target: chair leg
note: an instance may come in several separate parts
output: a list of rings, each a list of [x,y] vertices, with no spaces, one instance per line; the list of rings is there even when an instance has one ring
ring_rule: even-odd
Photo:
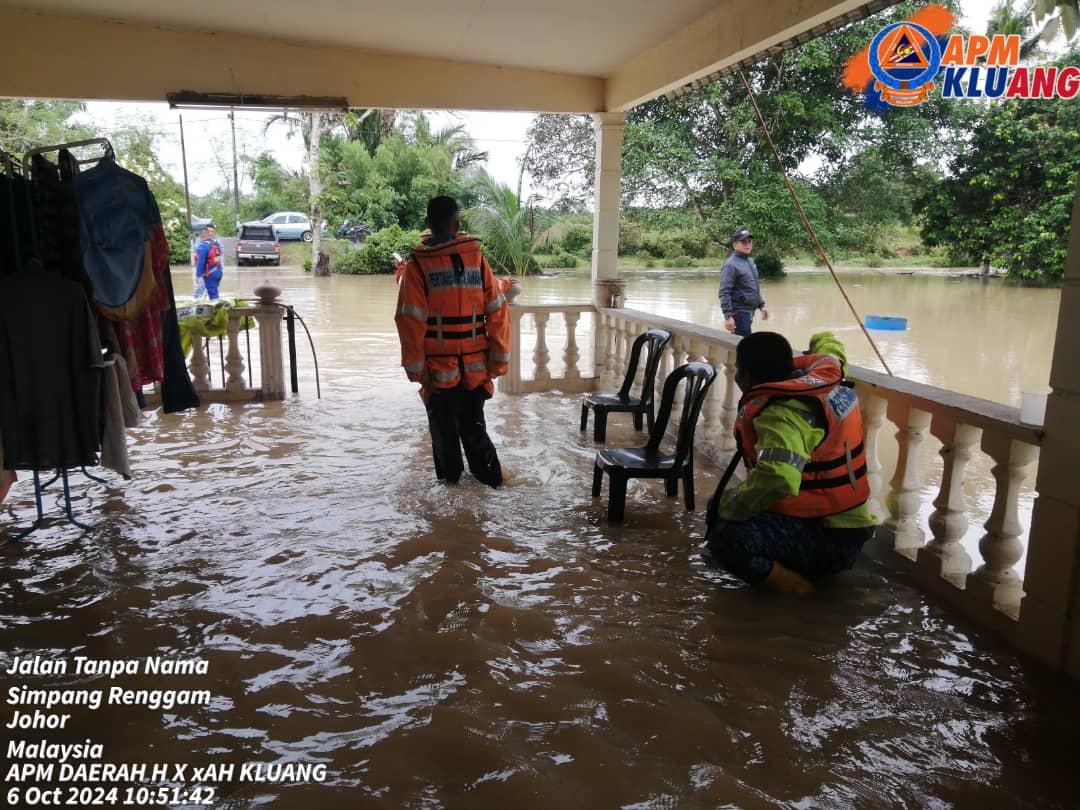
[[[587,428],[588,414],[588,409],[587,405],[583,402],[581,407],[580,430],[584,432]]]
[[[649,434],[651,435],[653,431],[655,423],[655,419],[654,410],[651,404],[646,413],[646,417]]]
[[[609,489],[608,522],[621,522],[624,517],[627,485],[628,481],[627,477],[609,472]]]
[[[601,490],[603,474],[603,470],[598,463],[594,463],[593,481],[592,488],[592,496],[597,497],[601,494]]]
[[[671,476],[664,479],[666,495],[669,497],[675,497],[678,493],[678,476]]]
[[[641,411],[634,411],[633,414],[633,422],[635,430],[639,432],[643,430],[643,415]]]
[[[686,507],[686,511],[693,511],[695,507],[694,478],[693,468],[692,464],[688,464],[685,469],[683,478],[684,482],[684,495]]]
[[[605,408],[598,407],[594,409],[594,441],[599,442],[604,442],[606,438],[606,425],[608,413]]]

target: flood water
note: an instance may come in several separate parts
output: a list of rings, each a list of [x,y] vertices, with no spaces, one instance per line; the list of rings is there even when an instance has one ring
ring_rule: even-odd
[[[434,481],[422,406],[401,372],[392,316],[396,289],[389,277],[314,279],[287,269],[228,271],[224,291],[244,293],[269,276],[313,329],[324,397],[316,400],[311,364],[302,345],[301,394],[278,403],[210,406],[197,414],[152,415],[129,435],[135,479],[100,484],[72,475],[77,516],[99,527],[91,536],[56,522],[17,544],[0,545],[0,671],[20,658],[123,660],[154,656],[206,660],[208,674],[187,676],[0,675],[2,689],[206,689],[208,704],[155,710],[141,706],[70,707],[66,729],[41,731],[10,730],[11,700],[0,713],[2,749],[13,739],[102,743],[104,762],[215,764],[302,762],[326,765],[325,780],[270,783],[203,775],[199,784],[216,788],[215,807],[331,808],[1074,807],[1077,698],[1074,692],[868,558],[805,601],[744,588],[702,555],[702,512],[688,514],[648,482],[631,488],[623,527],[605,523],[605,500],[588,497],[594,444],[577,430],[578,400],[558,393],[493,398],[488,427],[514,482],[495,492],[466,477],[455,487]],[[1015,387],[1045,382],[1058,293],[971,282],[867,277],[852,293],[858,303],[911,318],[911,332],[884,344],[896,372],[1007,402]],[[715,325],[715,276],[651,272],[631,278],[629,307]],[[798,342],[821,327],[844,328],[825,279],[808,274],[766,288],[775,324]],[[586,278],[529,279],[522,303],[589,300]],[[0,532],[33,519],[33,490],[23,479],[4,502]],[[614,416],[608,443],[638,443],[638,436]],[[702,465],[697,492],[711,492],[718,471]],[[161,783],[178,788],[197,784],[189,772]],[[871,365],[852,332],[852,359]],[[53,486],[45,509],[61,513]],[[179,290],[191,271],[176,271]]]

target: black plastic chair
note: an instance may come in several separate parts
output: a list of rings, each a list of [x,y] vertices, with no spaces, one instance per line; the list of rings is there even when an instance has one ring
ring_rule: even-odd
[[[611,412],[628,412],[633,414],[634,426],[637,431],[643,430],[643,414],[647,419],[650,433],[654,425],[654,399],[655,379],[663,350],[671,340],[671,333],[661,329],[650,329],[637,337],[633,344],[626,375],[621,388],[617,394],[587,394],[582,399],[580,431],[586,431],[589,410],[594,410],[594,441],[601,442],[605,441],[607,417]],[[640,399],[630,396],[643,346],[646,346],[647,355]]]
[[[592,492],[593,497],[600,496],[603,474],[606,470],[609,477],[608,521],[619,522],[624,518],[627,483],[630,478],[662,478],[665,482],[666,494],[671,497],[677,496],[678,480],[683,480],[686,511],[694,510],[693,446],[696,424],[708,390],[717,375],[716,369],[707,363],[693,362],[676,368],[665,381],[659,413],[651,431],[648,444],[642,448],[609,448],[598,452],[595,458]],[[659,449],[667,427],[677,389],[686,380],[682,411],[674,455],[662,454]]]

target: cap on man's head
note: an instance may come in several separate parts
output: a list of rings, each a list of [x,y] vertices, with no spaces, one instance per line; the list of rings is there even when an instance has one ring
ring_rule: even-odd
[[[458,213],[459,208],[455,199],[449,196],[437,196],[429,200],[426,214],[429,226],[433,228],[444,228],[449,225],[454,215]]]
[[[748,228],[740,228],[733,232],[730,239],[732,243],[738,242],[748,238],[753,238],[753,235]]]

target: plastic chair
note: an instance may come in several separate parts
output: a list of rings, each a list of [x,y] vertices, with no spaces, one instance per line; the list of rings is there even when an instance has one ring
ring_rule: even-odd
[[[662,478],[665,482],[666,494],[671,497],[677,496],[678,480],[683,480],[686,511],[694,510],[693,445],[696,424],[708,390],[717,375],[716,369],[707,363],[693,362],[676,368],[665,381],[659,413],[646,446],[642,448],[609,448],[598,452],[595,458],[592,492],[593,497],[600,496],[604,471],[609,477],[608,521],[619,522],[624,518],[627,483],[630,478]],[[682,412],[674,454],[670,455],[659,452],[659,447],[665,435],[677,388],[685,379],[685,385]]]
[[[661,329],[650,329],[637,337],[633,344],[626,375],[621,388],[617,394],[587,394],[582,399],[580,431],[586,431],[589,410],[594,410],[594,441],[601,442],[605,441],[607,417],[610,412],[628,412],[633,414],[634,428],[640,432],[643,428],[643,413],[647,419],[650,433],[654,425],[654,399],[655,379],[662,352],[671,339],[671,333]],[[640,399],[630,397],[643,345],[647,347],[647,355]]]

